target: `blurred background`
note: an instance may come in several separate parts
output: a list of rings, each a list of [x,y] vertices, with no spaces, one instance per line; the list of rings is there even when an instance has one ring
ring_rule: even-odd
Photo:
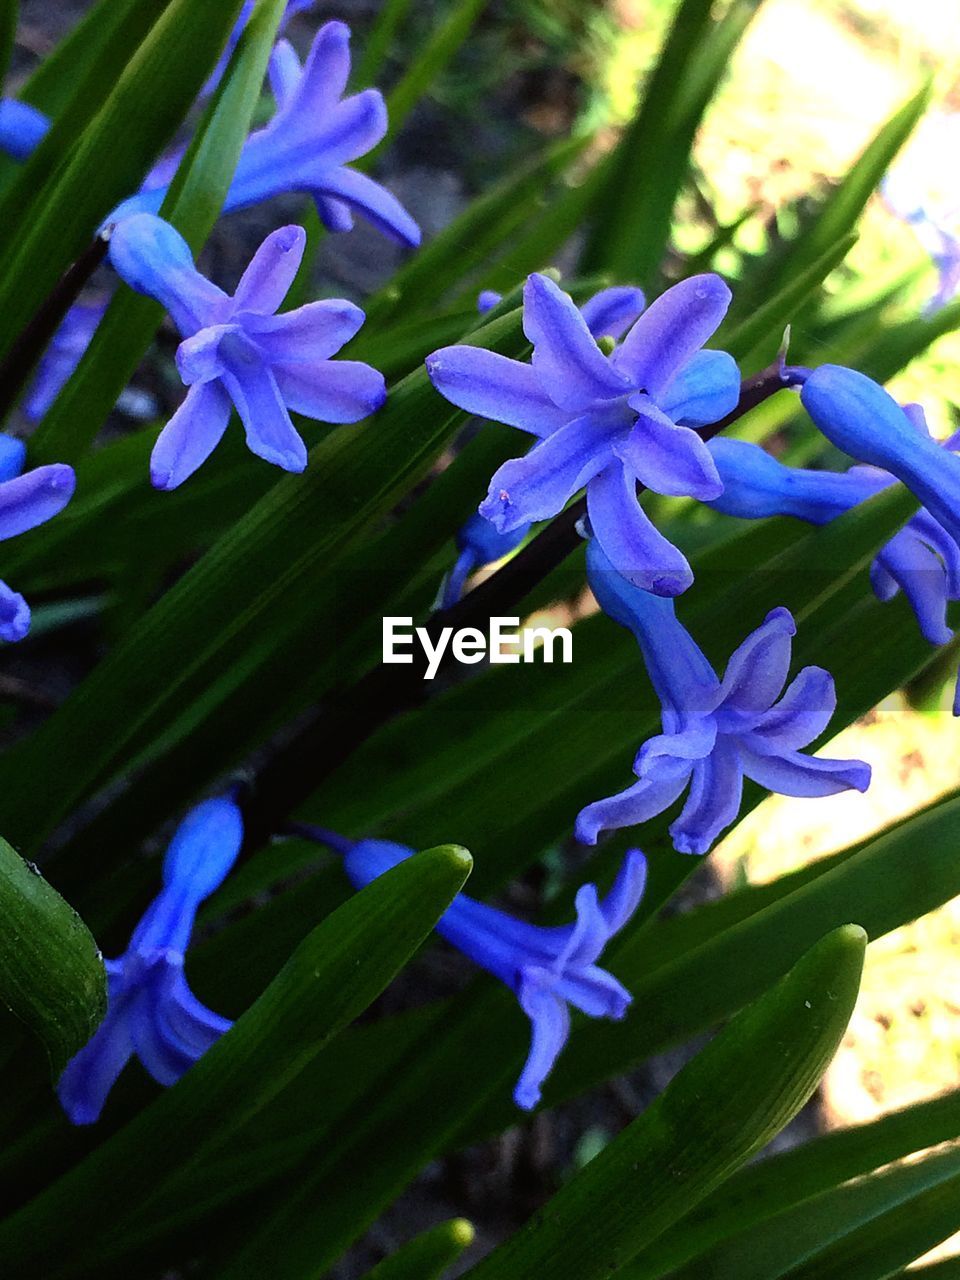
[[[960,22],[951,0],[765,0],[747,31],[696,141],[697,182],[684,194],[672,239],[676,252],[694,257],[725,228],[740,222],[713,263],[733,279],[803,215],[804,201],[845,172],[885,119],[930,76],[934,76],[934,105],[898,162],[889,198],[872,197],[857,246],[827,287],[845,311],[886,288],[903,315],[921,314],[945,283],[905,205],[936,209],[944,233],[960,234]],[[470,198],[546,141],[579,130],[592,132],[594,150],[610,147],[635,108],[638,92],[676,8],[674,0],[491,0],[462,53],[426,103],[419,105],[384,162],[384,177],[429,233],[445,225]],[[764,802],[698,871],[699,898],[748,882],[762,882],[877,830],[960,784],[960,724],[949,712],[957,653],[946,658],[940,679],[896,697],[840,736],[829,754],[865,758],[875,767],[875,783],[866,797],[851,793],[810,805],[777,797]],[[833,1126],[863,1121],[956,1085],[960,1071],[960,899],[871,947],[858,1011],[807,1125]],[[418,1195],[401,1206],[405,1234],[437,1217],[437,1199],[457,1193],[456,1205],[495,1237],[498,1216],[520,1219],[564,1173],[603,1146],[608,1132],[602,1107],[587,1117],[586,1136],[567,1142],[562,1117],[539,1116],[530,1130],[429,1172]],[[901,400],[922,400],[936,435],[947,435],[958,426],[960,335],[946,334],[898,375],[891,388]],[[388,273],[383,241],[363,226],[321,248],[319,285],[360,297]],[[7,93],[87,6],[76,0],[23,0],[19,49]],[[209,250],[213,270],[229,277],[276,215],[261,211],[230,220]],[[359,0],[319,4],[291,26],[291,38],[303,47],[320,20],[334,16],[350,21],[359,52],[378,6]],[[419,2],[391,56],[385,88],[402,73],[410,46],[443,19],[446,5]],[[681,1060],[656,1065],[647,1086],[659,1089]],[[147,371],[143,394],[163,400],[163,386]],[[625,1081],[622,1088],[643,1093],[644,1081]],[[960,1252],[960,1237],[937,1252]]]

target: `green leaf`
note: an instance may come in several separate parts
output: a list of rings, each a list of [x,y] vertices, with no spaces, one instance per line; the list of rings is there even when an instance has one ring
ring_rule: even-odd
[[[887,121],[868,145],[845,177],[825,199],[813,225],[805,228],[775,269],[773,284],[778,288],[825,254],[853,231],[869,199],[926,110],[930,99],[931,87],[928,82]],[[772,283],[768,278],[765,288]]]
[[[573,1280],[599,1280],[612,1274],[663,1233],[787,1125],[815,1089],[846,1028],[858,992],[866,941],[864,930],[852,925],[836,930],[811,949],[781,981],[733,1020],[702,1053],[683,1069],[657,1101],[610,1144],[525,1227],[469,1273],[476,1280],[507,1280],[544,1273]]]
[[[677,10],[670,33],[637,114],[628,129],[624,146],[615,152],[605,172],[602,218],[597,221],[580,265],[585,272],[607,271],[618,281],[636,280],[649,286],[658,271],[668,241],[675,202],[689,172],[690,153],[699,123],[720,83],[730,57],[762,0],[733,0],[720,20],[714,23],[711,0],[686,0]]]
[[[53,1080],[57,1079],[67,1062],[90,1038],[105,1012],[107,995],[104,966],[95,941],[77,914],[44,879],[38,868],[22,859],[4,840],[0,839],[0,999],[44,1044]]]
[[[821,1193],[926,1148],[953,1141],[960,1130],[960,1091],[954,1091],[886,1115],[871,1123],[837,1130],[740,1171],[678,1225],[678,1229],[656,1243],[624,1273],[622,1280],[653,1280],[665,1274],[679,1274],[684,1263],[691,1263],[691,1275],[696,1275],[706,1256],[715,1257],[714,1245],[733,1237],[752,1238],[759,1225],[772,1221],[782,1223],[773,1233],[781,1238],[789,1234],[783,1214],[798,1205],[803,1212],[793,1220],[803,1223],[807,1204],[814,1204]]]
[[[296,1079],[324,1045],[372,1002],[415,951],[463,885],[472,864],[468,854],[458,847],[446,846],[412,857],[351,898],[312,932],[259,999],[181,1081],[23,1209],[0,1224],[0,1250],[8,1268],[41,1267],[47,1280],[85,1272],[92,1259],[78,1250],[78,1241],[116,1230],[116,1188],[122,1186],[125,1211],[137,1208],[169,1175],[180,1174],[206,1152],[217,1147]]]
[[[51,184],[46,185],[6,260],[0,284],[0,300],[8,342],[25,325],[51,290],[65,267],[90,244],[101,221],[121,199],[135,191],[158,153],[169,142],[206,79],[239,12],[240,0],[227,0],[216,6],[198,5],[192,0],[172,0],[135,52]],[[22,177],[28,178],[29,162]]]
[[[353,82],[360,90],[376,82],[387,60],[393,40],[411,6],[411,0],[383,0],[373,26],[367,34],[360,60],[353,73]]]
[[[390,127],[389,137],[395,136],[417,103],[451,61],[465,41],[488,0],[455,0],[441,23],[433,33],[399,82],[386,97]]]
[[[474,1228],[465,1219],[455,1219],[442,1224],[418,1237],[376,1266],[363,1280],[439,1280],[446,1270],[474,1240]]]
[[[750,317],[733,326],[729,333],[719,332],[714,344],[730,352],[746,371],[763,367],[773,359],[780,345],[785,327],[800,309],[821,287],[825,279],[845,258],[856,239],[855,234],[842,238],[816,261],[792,276],[788,283],[752,313]]]
[[[668,1268],[672,1280],[696,1280],[707,1274],[714,1280],[769,1280],[820,1274],[821,1264],[829,1269],[824,1274],[834,1274],[831,1259],[844,1255],[856,1266],[861,1248],[852,1241],[872,1239],[871,1226],[883,1237],[882,1222],[889,1215],[922,1203],[931,1191],[938,1196],[945,1186],[954,1190],[960,1181],[960,1150],[952,1150],[896,1164],[890,1168],[829,1189],[784,1212],[739,1231],[679,1269]],[[665,1274],[656,1258],[650,1265],[646,1256],[624,1270],[619,1280],[650,1280]],[[898,1262],[893,1254],[884,1263],[889,1269],[875,1274],[887,1276],[943,1237],[937,1238],[913,1252],[904,1252]],[[875,1275],[871,1267],[864,1276]]]
[[[283,0],[259,0],[214,97],[183,161],[160,212],[176,226],[195,252],[199,251],[216,222],[227,193],[259,98],[276,31],[284,9]],[[88,448],[134,372],[161,321],[164,311],[158,304],[123,287],[114,298],[78,368],[40,424],[30,443],[31,456],[36,462],[76,462]]]

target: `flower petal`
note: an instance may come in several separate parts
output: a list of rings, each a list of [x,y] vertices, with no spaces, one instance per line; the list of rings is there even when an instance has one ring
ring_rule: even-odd
[[[746,775],[770,791],[789,796],[804,797],[817,797],[831,795],[851,788],[864,793],[870,784],[871,769],[868,764],[855,760],[840,760],[803,755],[799,752],[787,752],[782,755],[760,755],[742,743],[740,753],[742,766]]]
[[[406,247],[415,248],[422,242],[420,228],[398,199],[379,183],[363,173],[343,166],[310,176],[310,171],[305,169],[306,179],[299,189],[308,190],[314,195],[326,226],[333,231],[339,228],[330,222],[331,204],[342,225],[343,220],[338,211],[345,207],[363,217],[384,234]]]
[[[5,98],[0,101],[0,150],[17,160],[26,160],[45,137],[50,127],[50,120],[41,112],[28,104],[15,99]]]
[[[338,21],[329,21],[320,28],[313,41],[296,88],[296,111],[305,115],[321,117],[337,105],[347,87],[351,69],[350,44],[351,31],[345,23]]]
[[[590,480],[587,489],[588,511],[591,527],[605,555],[615,569],[633,585],[659,596],[675,596],[686,590],[693,581],[693,574],[684,555],[658,531],[639,505],[634,477],[618,461],[610,464]]]
[[[790,666],[792,637],[796,634],[796,626],[790,612],[784,608],[777,608],[769,612],[763,623],[743,641],[730,658],[719,691],[718,704],[742,713],[758,714],[770,708],[784,687]]]
[[[544,385],[550,388],[552,396],[561,407],[576,412],[587,410],[597,402],[624,395],[631,389],[627,379],[617,372],[609,360],[600,350],[583,317],[571,299],[549,277],[535,273],[528,277],[524,290],[524,333],[534,346],[533,365]]]
[[[617,1020],[623,1018],[632,1000],[631,994],[621,982],[608,971],[596,965],[588,965],[565,970],[558,979],[556,989],[559,996],[590,1017],[601,1017]]]
[[[646,776],[661,760],[668,759],[679,761],[695,761],[705,758],[713,751],[717,737],[717,725],[713,716],[690,720],[682,730],[658,735],[646,741],[638,751],[634,764],[634,771],[640,777]]]
[[[235,308],[271,316],[282,303],[295,279],[304,255],[307,239],[305,229],[296,225],[289,225],[274,231],[260,245],[240,279],[234,296]]]
[[[178,886],[188,890],[190,899],[199,904],[220,886],[239,855],[244,833],[244,824],[240,809],[232,794],[209,799],[193,807],[177,828],[165,853],[163,867],[163,882],[166,887]]]
[[[880,595],[885,591],[888,599],[899,586],[904,591],[916,617],[924,638],[934,645],[946,644],[954,637],[946,618],[949,597],[947,572],[941,559],[915,535],[908,526],[887,542],[878,555],[876,563],[883,572],[883,576],[871,574]]]
[[[9,643],[19,642],[28,634],[31,623],[31,611],[24,597],[10,588],[5,582],[0,581],[0,640]]]
[[[434,387],[450,402],[467,412],[544,437],[553,433],[570,420],[570,415],[551,400],[532,366],[482,348],[459,345],[440,349],[427,357],[426,368]]]
[[[274,45],[268,65],[268,78],[271,91],[278,111],[287,106],[295,94],[302,76],[302,67],[298,54],[288,39],[281,39]]]
[[[659,400],[660,406],[671,420],[689,426],[702,426],[717,422],[735,409],[739,401],[741,382],[739,370],[735,361],[728,353],[714,350],[700,350],[688,361],[671,381]]]
[[[781,699],[756,719],[745,739],[754,750],[766,755],[805,747],[821,735],[826,728],[836,708],[836,695],[833,677],[823,668],[811,666],[802,669],[790,684]]]
[[[76,478],[72,467],[62,464],[52,464],[39,467],[0,483],[0,540],[11,538],[41,525],[61,512],[71,500],[76,486]]]
[[[743,774],[736,746],[721,735],[711,755],[693,765],[689,797],[681,813],[669,829],[676,851],[683,853],[701,855],[707,852],[718,837],[738,816],[742,799]]]
[[[706,274],[692,277],[673,286],[652,303],[634,325],[615,354],[615,365],[628,374],[633,385],[657,399],[667,392],[672,381],[712,335],[725,315],[731,299],[730,289],[718,275]]]
[[[69,1061],[57,1084],[57,1092],[61,1105],[72,1123],[78,1125],[92,1124],[99,1119],[109,1093],[124,1067],[133,1055],[134,1049],[123,1008],[113,1005],[108,1011],[90,1041]]]
[[[575,900],[576,919],[566,944],[558,956],[556,964],[557,972],[561,973],[569,967],[590,965],[600,956],[609,938],[606,919],[600,909],[597,888],[592,884],[585,884],[578,889]]]
[[[365,363],[346,360],[334,360],[308,364],[275,364],[273,374],[283,400],[291,410],[310,418],[329,423],[352,423],[360,421],[378,410],[386,399],[385,379],[378,371]]]
[[[708,661],[690,634],[677,618],[673,600],[649,593],[635,586],[613,567],[595,538],[587,545],[587,568],[589,585],[605,614],[632,632],[641,647],[649,676],[664,710],[674,713],[702,711],[712,707],[719,683]],[[672,732],[679,726],[671,724],[668,730]]]
[[[586,805],[577,816],[575,830],[577,841],[586,844],[596,844],[600,832],[640,825],[669,808],[685,789],[692,767],[689,763],[681,767],[675,765],[653,770],[645,777],[618,794]]]
[[[825,524],[877,491],[877,484],[854,472],[838,473],[788,467],[773,457],[757,444],[718,435],[708,446],[723,485],[723,492],[708,504],[715,510],[741,518],[753,519],[787,515],[818,525]]]
[[[271,364],[313,363],[328,360],[356,335],[364,323],[364,311],[347,300],[331,299],[314,302],[276,316],[260,316],[243,314],[238,317],[245,330]]]
[[[26,459],[27,449],[24,441],[12,436],[0,433],[0,495],[2,495],[2,487],[6,482],[19,476],[23,471]]]
[[[251,451],[265,460],[290,472],[301,473],[307,465],[307,449],[293,424],[273,372],[251,345],[252,354],[238,344],[229,361],[229,372],[223,377],[223,383],[235,405],[245,430],[247,444]]]
[[[540,1100],[542,1084],[552,1069],[569,1036],[570,1028],[570,1016],[566,1003],[554,993],[554,977],[549,972],[532,967],[524,970],[519,992],[520,1004],[532,1025],[532,1041],[529,1054],[513,1093],[514,1101],[524,1110],[532,1110]]]
[[[608,933],[612,936],[619,932],[632,918],[640,904],[645,890],[647,875],[647,860],[638,848],[627,851],[613,885],[601,903],[600,908],[606,920]]]
[[[706,500],[717,497],[723,488],[714,460],[706,444],[692,429],[677,425],[646,396],[631,397],[631,406],[639,412],[636,422],[629,434],[616,443],[615,452],[640,481],[655,492],[671,496],[686,496]]]
[[[917,430],[897,403],[882,387],[858,372],[838,366],[824,365],[814,371],[801,388],[801,400],[817,426],[830,441],[852,457],[891,472],[907,486],[954,540],[960,542],[960,458]]]
[[[224,388],[219,382],[206,382],[191,387],[184,401],[160,433],[153,450],[150,464],[151,482],[156,489],[173,490],[195,472],[210,455],[224,434],[230,418],[231,402]]]
[[[641,289],[629,286],[613,286],[600,291],[582,305],[580,311],[592,335],[597,339],[607,336],[619,339],[624,332],[641,314],[645,305],[645,297]]]
[[[480,514],[491,521],[500,532],[506,532],[522,524],[552,517],[562,510],[568,500],[606,465],[610,454],[611,438],[619,428],[617,416],[596,411],[576,418],[536,444],[525,457],[508,461],[499,468],[491,479],[487,498],[480,504]]]
[[[138,213],[124,218],[113,227],[109,242],[109,257],[114,269],[130,287],[159,301],[169,313],[183,336],[188,337],[204,326],[225,321],[232,306],[231,299],[196,270],[190,249],[183,237],[167,221],[148,213]]]

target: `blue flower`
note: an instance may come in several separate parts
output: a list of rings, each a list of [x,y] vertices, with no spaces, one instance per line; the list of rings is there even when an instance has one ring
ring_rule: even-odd
[[[523,542],[529,531],[530,526],[525,524],[507,533],[499,533],[490,521],[475,512],[461,527],[456,536],[456,545],[459,553],[452,568],[444,580],[440,595],[439,606],[444,609],[450,608],[461,598],[467,579],[477,570],[506,556]]]
[[[26,448],[23,442],[0,434],[0,540],[11,538],[28,531],[50,520],[65,508],[74,494],[76,483],[75,473],[70,466],[59,464],[47,465],[22,473],[26,457]],[[29,632],[31,617],[30,610],[25,598],[0,580],[0,640],[11,642],[22,640]]]
[[[39,363],[34,379],[23,405],[24,414],[32,421],[39,421],[48,411],[63,387],[74,373],[87,349],[107,308],[108,300],[104,298],[94,302],[79,302],[70,307]]]
[[[880,385],[857,371],[834,365],[824,365],[812,372],[801,387],[801,401],[817,427],[834,445],[855,459],[892,474],[909,488],[929,514],[954,542],[960,544],[960,457],[937,443],[925,429],[919,430],[916,415],[908,414]]]
[[[3,98],[0,102],[0,149],[15,159],[22,161],[28,158],[44,138],[50,127],[50,121],[45,114],[28,104],[15,99]]]
[[[890,474],[872,467],[856,466],[844,473],[789,468],[754,444],[718,437],[709,445],[724,484],[724,493],[708,505],[729,515],[751,519],[786,514],[820,526],[897,481]],[[871,566],[871,582],[877,597],[886,601],[902,589],[915,614],[924,637],[933,645],[946,644],[953,636],[945,618],[949,601],[960,599],[960,545],[926,510],[920,511],[885,544]],[[917,428],[927,431],[920,406],[907,405],[904,411]]]
[[[632,588],[611,566],[594,540],[587,551],[589,583],[604,612],[635,634],[661,707],[663,733],[642,745],[633,766],[639,781],[622,793],[586,806],[577,817],[577,839],[593,845],[601,831],[637,825],[668,809],[690,785],[685,807],[670,828],[675,849],[685,853],[704,854],[739,814],[744,775],[774,792],[795,796],[822,796],[853,788],[863,792],[870,783],[870,767],[861,762],[810,757],[799,751],[824,732],[836,706],[833,678],[820,667],[805,667],[783,692],[789,669],[795,624],[787,609],[776,608],[732,655],[721,682],[694,640],[676,617],[673,602]]]
[[[343,98],[350,72],[349,28],[339,22],[329,22],[319,29],[303,69],[292,46],[286,41],[277,42],[270,61],[270,81],[278,109],[269,125],[251,135],[245,144],[223,209],[228,213],[285,193],[301,192],[313,197],[324,225],[331,231],[347,231],[353,226],[352,211],[358,212],[381,231],[406,246],[417,246],[421,240],[418,226],[395,197],[373,179],[347,166],[374,148],[387,133],[387,111],[382,95],[374,88]],[[110,225],[138,212],[158,212],[168,189],[153,177],[146,188],[117,207],[104,223]]]
[[[177,350],[177,364],[183,382],[190,388],[184,402],[160,434],[151,459],[151,479],[157,489],[175,489],[204,462],[222,438],[234,405],[244,425],[248,447],[257,455],[289,471],[301,472],[307,463],[307,450],[290,417],[290,411],[331,423],[355,423],[381,407],[386,394],[383,376],[365,363],[330,360],[357,332],[365,319],[362,310],[346,300],[317,301],[280,315],[275,314],[295,279],[307,239],[302,227],[286,226],[268,236],[255,255],[231,298],[196,271],[188,245],[170,224],[153,215],[139,213],[116,225],[110,243],[110,258],[119,275],[133,288],[156,299],[166,308],[184,339]]]
[[[225,796],[203,802],[190,812],[175,833],[163,861],[163,887],[134,930],[128,948],[118,960],[105,960],[108,982],[108,1007],[105,1017],[87,1045],[71,1059],[57,1083],[60,1102],[73,1124],[91,1124],[99,1118],[108,1094],[129,1059],[136,1055],[155,1081],[166,1087],[176,1082],[233,1023],[205,1008],[190,991],[184,973],[184,960],[199,905],[220,886],[236,860],[243,838],[243,821],[234,798]]]
[[[693,581],[686,559],[656,529],[637,503],[637,481],[661,494],[714,498],[722,488],[712,457],[695,428],[717,421],[738,404],[740,381],[735,363],[727,353],[699,350],[722,320],[730,300],[729,288],[715,275],[696,276],[669,289],[639,317],[609,357],[598,344],[587,321],[571,299],[547,276],[531,274],[524,290],[524,332],[535,348],[530,365],[476,347],[447,347],[428,357],[427,368],[434,385],[448,400],[469,412],[525,430],[540,440],[525,457],[508,461],[495,473],[481,511],[502,533],[555,515],[586,485],[590,526],[615,568],[635,584],[663,595],[677,595]]]
[[[516,1105],[529,1110],[539,1103],[541,1088],[569,1037],[571,1005],[592,1017],[622,1018],[632,1000],[629,991],[597,963],[608,941],[631,919],[643,896],[647,862],[639,850],[628,851],[611,892],[600,902],[595,885],[582,885],[576,896],[576,924],[559,927],[540,927],[527,923],[460,893],[436,925],[437,932],[480,966],[501,980],[515,993],[532,1026],[532,1047],[513,1094]],[[324,832],[318,837],[345,851],[344,868],[353,885],[359,890],[410,856],[414,850],[393,842],[365,840],[352,844]]]
[[[532,526],[530,522],[521,523],[507,532],[499,532],[489,519],[475,512],[461,528],[456,539],[459,555],[443,586],[440,603],[442,608],[449,608],[460,599],[467,579],[474,571],[507,555],[524,541]],[[636,287],[622,286],[600,290],[579,309],[596,340],[606,337],[619,338],[640,315],[645,305],[644,293]],[[477,309],[482,315],[501,302],[502,294],[488,290],[478,295]]]

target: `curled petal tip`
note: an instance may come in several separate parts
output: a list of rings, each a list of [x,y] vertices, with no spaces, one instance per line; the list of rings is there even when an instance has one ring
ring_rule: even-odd
[[[796,623],[791,613],[786,607],[778,606],[769,612],[765,619],[765,623],[776,623],[783,632],[790,636],[795,636],[797,631]]]

